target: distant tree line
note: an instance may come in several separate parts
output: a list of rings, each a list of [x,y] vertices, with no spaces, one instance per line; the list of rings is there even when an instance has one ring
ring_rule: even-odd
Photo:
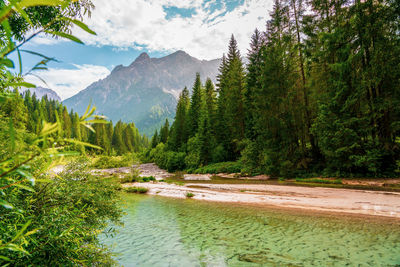
[[[44,121],[52,123],[59,121],[62,126],[62,138],[69,138],[104,148],[102,150],[86,148],[78,144],[67,148],[83,152],[85,149],[90,152],[111,155],[120,155],[131,152],[137,152],[141,151],[148,146],[149,142],[148,138],[140,134],[134,123],[125,123],[118,121],[114,126],[112,121],[106,124],[102,123],[94,123],[90,126],[94,131],[80,124],[80,118],[78,114],[72,110],[69,113],[67,107],[55,100],[50,100],[45,96],[39,100],[34,93],[32,96],[28,89],[22,96],[16,96],[4,103],[1,108],[5,113],[11,115],[19,129],[26,129],[29,133],[38,134],[42,131]]]
[[[275,176],[287,176],[305,174],[344,176],[388,176],[399,175],[400,139],[400,3],[394,0],[360,1],[314,0],[307,2],[300,0],[276,0],[264,33],[255,29],[247,56],[248,64],[244,65],[235,38],[231,38],[227,55],[222,58],[216,89],[209,78],[203,86],[198,73],[194,82],[191,97],[186,87],[181,93],[177,104],[175,120],[170,128],[168,122],[153,136],[147,156],[161,166],[170,169],[192,169],[212,163],[239,160],[243,164],[242,171],[249,173],[265,173]]]

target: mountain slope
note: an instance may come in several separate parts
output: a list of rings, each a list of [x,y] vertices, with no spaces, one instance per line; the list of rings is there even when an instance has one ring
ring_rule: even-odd
[[[196,72],[199,72],[203,81],[208,77],[215,81],[220,60],[202,61],[195,58],[182,51],[178,51],[163,58],[150,58],[146,53],[142,53],[135,61],[128,66],[119,65],[111,72],[109,76],[92,84],[84,90],[63,102],[68,107],[79,113],[83,113],[90,101],[97,107],[98,113],[106,116],[115,122],[119,120],[127,122],[133,121],[142,133],[150,134],[164,122],[166,118],[172,119],[174,116],[177,96],[186,85],[190,90],[194,81]]]
[[[21,93],[25,92],[26,91],[30,91],[31,95],[35,94],[38,99],[39,99],[45,96],[46,95],[49,100],[55,100],[61,102],[61,99],[56,92],[50,89],[41,87],[37,87],[35,88],[21,88]]]

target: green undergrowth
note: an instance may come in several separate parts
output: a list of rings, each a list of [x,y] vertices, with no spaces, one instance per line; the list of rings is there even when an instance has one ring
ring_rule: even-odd
[[[194,194],[190,192],[187,192],[186,195],[187,198],[191,198],[194,197]]]
[[[218,162],[220,163],[215,163],[211,164],[195,169],[190,169],[189,168],[188,173],[193,173],[204,174],[208,173],[212,174],[223,173],[239,173],[243,170],[243,165],[239,162]]]
[[[123,190],[128,193],[133,193],[146,194],[148,192],[148,188],[142,187],[127,187]]]
[[[101,156],[97,158],[94,158],[91,167],[99,169],[117,168],[124,167],[128,167],[133,165],[134,164],[138,163],[138,159],[136,154],[134,153],[130,153],[120,156]]]
[[[133,173],[124,174],[120,179],[120,183],[130,183],[139,182],[139,183],[152,181],[156,181],[155,177],[152,176],[144,177],[139,176],[139,172],[135,170]]]

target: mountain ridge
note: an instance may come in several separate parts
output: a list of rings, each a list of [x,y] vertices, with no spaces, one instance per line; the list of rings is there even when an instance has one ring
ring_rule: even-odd
[[[200,60],[191,56],[182,50],[179,50],[171,54],[160,58],[152,58],[145,52],[140,54],[129,66],[117,65],[106,78],[96,81],[80,92],[72,97],[63,101],[67,107],[79,113],[83,113],[90,102],[96,106],[98,113],[106,116],[114,121],[134,122],[140,131],[149,135],[153,133],[167,118],[171,120],[174,118],[177,98],[185,86],[191,90],[195,77],[195,73],[199,72],[202,77],[203,83],[208,76],[215,82],[221,60],[220,59],[210,60]]]
[[[21,93],[23,93],[27,91],[30,91],[31,95],[35,94],[36,96],[36,98],[40,99],[46,95],[47,96],[49,100],[55,100],[61,102],[61,98],[60,97],[55,91],[51,89],[38,86],[39,87],[31,88],[23,88],[21,89]]]

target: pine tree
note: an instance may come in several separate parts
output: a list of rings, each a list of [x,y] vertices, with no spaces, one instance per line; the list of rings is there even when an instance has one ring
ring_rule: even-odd
[[[212,153],[215,147],[215,137],[213,129],[214,124],[216,120],[216,98],[212,81],[208,78],[206,81],[205,90],[204,88],[203,98],[200,116],[199,124],[199,128],[198,132],[196,136],[198,142],[199,164],[205,165],[212,161],[213,154]]]
[[[169,132],[169,123],[167,118],[164,125],[160,130],[160,142],[166,144],[168,140]]]
[[[237,43],[233,35],[232,36],[229,45],[226,66],[226,75],[224,83],[223,94],[225,105],[225,109],[223,119],[225,119],[228,133],[227,140],[228,140],[226,149],[227,149],[229,160],[234,160],[238,158],[240,154],[239,142],[244,138],[245,128],[244,98],[245,78],[244,70],[239,51],[237,47]]]
[[[123,132],[124,126],[122,122],[120,121],[118,121],[114,128],[114,131],[112,141],[112,145],[115,150],[117,154],[121,155],[127,152],[127,149],[125,144],[123,140]]]
[[[181,93],[179,97],[176,109],[176,113],[174,122],[171,128],[171,132],[169,138],[169,146],[172,150],[176,151],[180,151],[183,145],[187,142],[188,138],[189,122],[188,113],[190,104],[189,93],[188,89],[185,87]]]
[[[267,28],[265,46],[262,50],[263,69],[260,78],[261,86],[256,88],[254,92],[254,125],[257,147],[260,151],[260,156],[255,161],[254,165],[258,165],[262,172],[268,173],[271,175],[287,175],[289,170],[291,170],[299,160],[296,156],[298,151],[298,139],[294,118],[296,105],[294,104],[296,100],[294,92],[294,86],[296,82],[296,73],[293,69],[292,55],[293,49],[293,42],[289,22],[287,8],[278,0],[275,3],[273,12],[271,14],[271,19],[267,24]]]
[[[264,41],[262,35],[258,29],[255,30],[251,38],[250,48],[248,52],[248,60],[246,80],[247,84],[244,93],[245,118],[246,122],[246,130],[245,128],[246,137],[252,140],[256,139],[255,138],[254,123],[255,110],[254,105],[255,97],[254,92],[262,86],[260,82],[260,77],[263,69],[262,50],[264,46]]]
[[[192,89],[192,93],[189,111],[189,136],[194,136],[196,133],[198,129],[200,114],[201,105],[202,97],[201,93],[202,91],[202,84],[200,78],[200,74],[198,73],[197,72],[195,81]]]
[[[158,140],[158,131],[156,130],[151,140],[151,148],[155,148],[158,144],[159,143]]]

